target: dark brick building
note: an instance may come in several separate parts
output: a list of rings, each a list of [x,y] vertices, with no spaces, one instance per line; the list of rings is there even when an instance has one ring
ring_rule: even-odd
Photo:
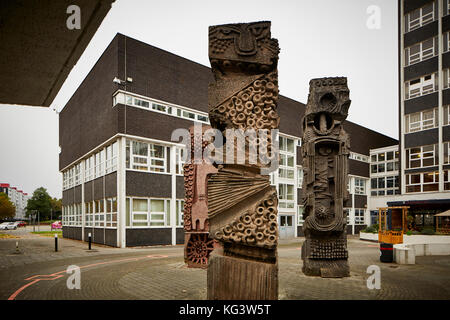
[[[117,34],[60,114],[60,170],[63,174],[63,237],[87,240],[87,233],[92,233],[94,242],[119,247],[164,244],[178,244],[183,242],[182,214],[184,191],[181,156],[183,145],[171,141],[172,131],[177,128],[189,128],[195,122],[208,124],[207,86],[212,80],[212,74],[209,68],[126,36]],[[280,153],[286,158],[286,163],[272,175],[272,183],[277,186],[280,200],[279,207],[280,237],[293,237],[301,235],[301,211],[300,200],[302,175],[300,154],[301,120],[305,108],[304,104],[280,95],[278,109],[280,117]],[[344,125],[351,138],[350,180],[349,187],[352,194],[350,201],[346,204],[349,218],[348,233],[357,232],[369,222],[368,198],[369,190],[369,161],[370,149],[396,145],[398,141],[348,121]]]

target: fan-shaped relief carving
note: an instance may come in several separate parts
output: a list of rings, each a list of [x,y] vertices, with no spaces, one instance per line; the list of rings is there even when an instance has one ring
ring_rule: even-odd
[[[240,172],[229,169],[223,168],[216,174],[211,175],[208,181],[208,216],[211,218],[255,194],[269,187],[270,185],[270,181],[268,176],[256,175],[252,175],[245,171]]]
[[[276,192],[273,192],[271,196],[266,199],[259,201],[256,206],[245,212],[225,226],[221,228],[213,235],[216,240],[246,245],[270,248],[276,247],[278,238],[277,209],[278,202]]]

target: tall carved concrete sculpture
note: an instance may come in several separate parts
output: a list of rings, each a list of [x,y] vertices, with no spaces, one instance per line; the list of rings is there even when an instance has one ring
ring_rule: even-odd
[[[198,147],[202,154],[209,142],[203,139],[203,135],[206,130],[210,128],[209,126],[203,126],[201,132],[195,133],[194,127],[190,127],[191,143],[191,156],[189,162],[183,166],[185,187],[184,218],[185,242],[184,260],[188,267],[207,268],[209,255],[213,249],[213,240],[208,237],[209,229],[207,197],[207,177],[209,174],[216,173],[217,169],[211,164],[207,163],[204,159],[198,159],[198,162],[193,160]]]
[[[302,200],[304,207],[304,217],[305,221],[303,227],[306,239],[302,248],[303,269],[304,275],[328,277],[344,277],[349,276],[348,256],[346,234],[346,217],[343,210],[344,203],[348,198],[347,184],[348,174],[349,138],[342,125],[348,114],[350,103],[346,77],[328,78],[312,79],[305,114],[303,120],[303,137],[302,150],[304,175]]]
[[[225,139],[224,149],[234,151],[233,155],[234,163],[227,162],[217,166],[218,172],[208,179],[208,202],[210,229],[210,236],[218,241],[218,246],[211,255],[208,268],[207,291],[208,299],[278,299],[278,289],[277,242],[278,238],[277,211],[278,198],[275,187],[270,186],[269,176],[261,174],[261,169],[266,165],[258,159],[257,163],[250,162],[250,151],[245,149],[245,162],[240,164],[235,155],[243,149],[234,145],[234,139],[227,138],[226,129],[256,130],[260,129],[270,131],[279,127],[279,117],[276,111],[278,96],[277,65],[279,49],[277,39],[271,39],[269,22],[232,24],[209,27],[209,56],[215,80],[209,87],[209,113],[212,127],[221,131]],[[275,153],[270,134],[268,140],[251,135],[246,137],[247,143],[267,152],[273,158]]]

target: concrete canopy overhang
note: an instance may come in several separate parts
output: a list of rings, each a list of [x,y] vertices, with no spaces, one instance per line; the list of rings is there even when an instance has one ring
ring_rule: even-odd
[[[115,0],[1,0],[0,8],[0,103],[48,107],[56,96],[72,68],[76,63],[97,30]],[[69,29],[66,21],[74,22],[72,15],[75,11],[67,10],[70,5],[75,5],[79,7],[80,17],[80,29],[75,28]]]

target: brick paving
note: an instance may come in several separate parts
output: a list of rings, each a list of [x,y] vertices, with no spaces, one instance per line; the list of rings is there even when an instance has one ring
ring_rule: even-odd
[[[88,252],[86,243],[65,239],[60,240],[60,252],[54,253],[53,239],[40,236],[28,236],[20,239],[22,254],[13,254],[16,239],[0,239],[0,299],[7,299],[17,290],[31,281],[24,279],[36,275],[47,275],[58,272],[63,277],[53,280],[42,280],[24,289],[17,295],[16,299],[193,299],[206,299],[206,270],[186,268],[183,261],[183,246],[168,246],[120,249],[93,245],[94,252]],[[416,265],[386,264],[379,262],[379,250],[376,243],[362,241],[350,235],[348,243],[351,277],[342,279],[324,279],[316,277],[305,277],[301,271],[300,248],[303,238],[280,242],[278,253],[279,257],[279,299],[450,299],[450,256],[416,257]],[[63,271],[72,263],[81,267],[81,290],[68,290],[66,284],[68,275]],[[381,290],[369,290],[366,285],[367,275],[366,270],[369,265],[378,265],[381,270]]]

